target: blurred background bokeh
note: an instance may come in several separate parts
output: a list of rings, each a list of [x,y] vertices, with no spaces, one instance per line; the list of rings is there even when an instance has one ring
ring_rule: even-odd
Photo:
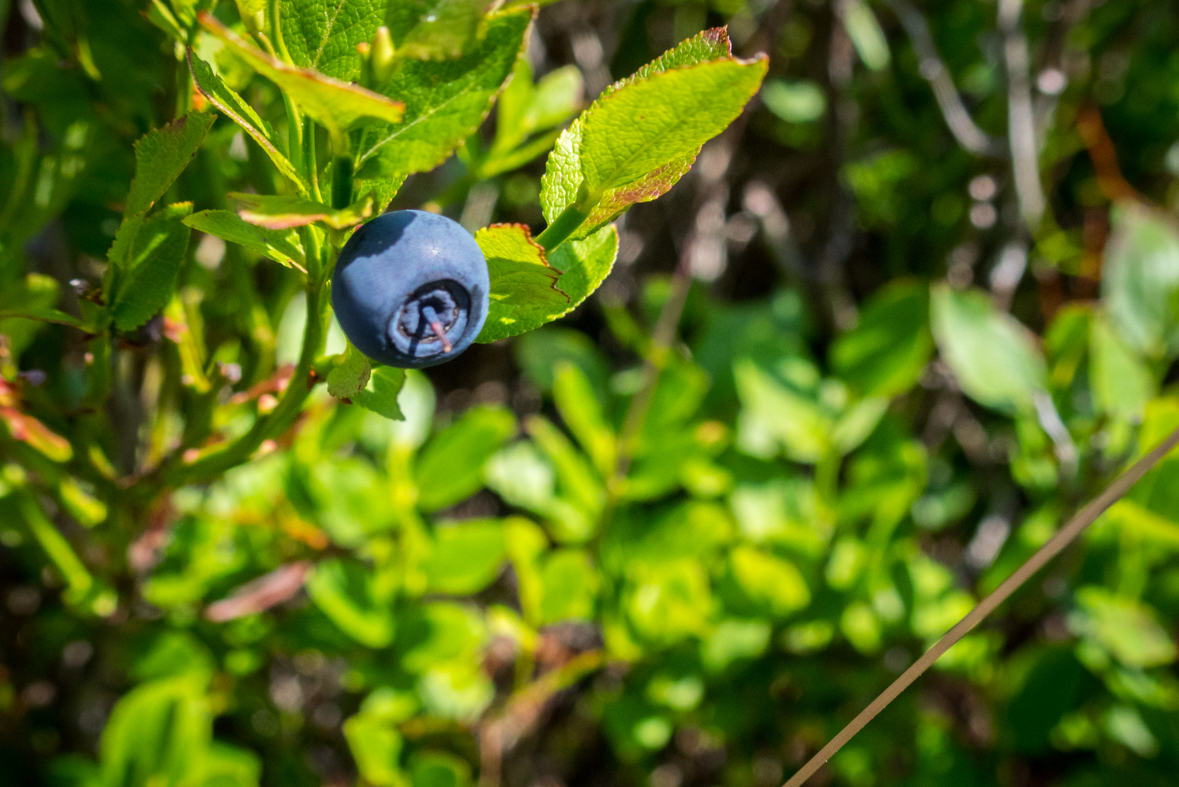
[[[579,109],[610,84],[702,29],[728,24],[735,55],[770,54],[770,72],[757,98],[668,194],[621,217],[619,259],[602,289],[566,318],[523,337],[471,348],[460,360],[408,376],[397,423],[315,392],[301,423],[270,452],[211,484],[170,493],[143,522],[108,521],[102,486],[76,479],[40,488],[12,424],[0,439],[0,785],[396,785],[400,787],[776,787],[1131,460],[1179,425],[1179,13],[1171,0],[559,0],[541,7],[526,53],[533,74]],[[1179,769],[1179,458],[1170,459],[847,746],[811,783],[852,787],[1173,785]],[[172,118],[184,67],[144,1],[2,1],[4,117],[0,183],[45,182],[39,216],[12,226],[20,205],[6,207],[1,302],[72,292],[71,280],[97,281],[131,175],[133,139]],[[238,367],[217,382],[247,402],[300,348],[299,276],[208,238],[192,244],[177,313],[207,359]],[[497,221],[544,227],[538,199],[544,155],[502,173],[480,168],[496,143],[496,114],[453,160],[409,179],[392,206],[439,209],[472,230]],[[103,448],[119,478],[141,471],[181,432],[198,395],[163,383],[185,344],[156,324],[119,349],[129,382],[110,412],[121,437]],[[82,396],[85,341],[63,327],[0,319],[11,382],[49,426],[65,432],[69,418],[51,400]],[[221,204],[226,189],[274,191],[260,150],[222,118],[177,187],[200,208]],[[70,579],[46,560],[37,528],[57,528],[110,593],[80,612]],[[676,329],[644,423],[626,425],[662,320]],[[302,590],[261,611],[215,604],[257,578]],[[272,86],[224,56],[217,67],[261,111],[278,106]],[[86,57],[71,61],[44,30],[55,12],[88,34]],[[22,170],[22,144],[43,151],[33,171]],[[246,414],[231,414],[216,428],[235,435]],[[54,191],[74,154],[73,184]]]

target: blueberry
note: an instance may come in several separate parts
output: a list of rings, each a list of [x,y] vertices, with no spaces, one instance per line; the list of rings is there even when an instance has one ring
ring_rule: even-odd
[[[425,368],[453,359],[468,347],[481,330],[489,309],[489,274],[486,259],[471,235],[453,220],[424,211],[404,210],[382,215],[357,229],[339,255],[332,285],[332,302],[338,321],[353,345],[367,356],[386,365],[407,368]]]

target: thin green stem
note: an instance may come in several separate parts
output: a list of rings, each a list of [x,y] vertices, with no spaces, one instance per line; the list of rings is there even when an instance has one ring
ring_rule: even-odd
[[[535,240],[542,246],[546,253],[553,251],[559,245],[564,242],[585,222],[596,203],[589,205],[584,205],[580,202],[568,206]]]

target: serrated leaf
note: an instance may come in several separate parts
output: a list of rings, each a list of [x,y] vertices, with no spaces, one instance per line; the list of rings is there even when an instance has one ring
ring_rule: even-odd
[[[305,272],[305,254],[299,234],[294,230],[269,230],[246,222],[234,212],[222,210],[201,211],[182,220],[189,227],[240,245],[256,253],[288,267],[293,267]]]
[[[167,304],[171,296],[177,274],[185,257],[191,232],[181,219],[191,214],[192,204],[187,202],[168,206],[145,220],[136,235],[126,268],[117,275],[109,307],[117,328],[123,332],[139,327]]]
[[[677,165],[689,156],[694,157],[704,143],[724,130],[739,114],[758,89],[768,65],[768,58],[749,61],[717,60],[667,71],[627,85],[613,92],[585,113],[579,153],[582,173],[591,196],[602,196],[609,190],[623,188],[659,169]]]
[[[28,307],[0,308],[0,320],[17,318],[56,323],[80,328],[82,324],[78,318],[54,308],[30,306]]]
[[[146,134],[135,143],[136,170],[124,208],[124,216],[131,217],[145,213],[164,195],[198,150],[215,117],[212,113],[192,112]]]
[[[229,196],[244,206],[237,211],[241,219],[250,224],[270,230],[281,230],[304,226],[318,222],[337,230],[353,227],[372,215],[373,199],[367,195],[348,207],[336,210],[316,201],[298,197],[231,192]]]
[[[295,65],[307,69],[313,69],[327,76],[348,82],[357,81],[361,70],[361,61],[357,47],[359,43],[372,41],[377,27],[381,24],[386,4],[383,0],[282,0],[279,4],[279,20],[285,45]]]
[[[361,177],[403,177],[407,174],[429,170],[441,163],[480,126],[490,111],[494,98],[510,75],[514,63],[522,50],[532,17],[531,9],[493,15],[488,21],[486,36],[477,46],[458,59],[437,63],[426,63],[410,60],[401,61],[381,92],[405,102],[405,117],[400,123],[372,126],[360,133],[358,168]]]
[[[358,351],[349,341],[344,357],[340,363],[330,371],[327,377],[327,387],[329,394],[337,398],[351,399],[359,395],[368,385],[372,372],[371,365],[368,358]]]
[[[381,365],[373,370],[366,388],[353,397],[353,402],[386,418],[399,421],[405,419],[398,405],[398,396],[405,382],[405,370]]]
[[[250,105],[224,83],[208,64],[195,55],[190,47],[187,52],[189,66],[197,89],[209,102],[243,129],[263,150],[275,165],[281,174],[297,186],[301,193],[307,193],[307,183],[286,156],[279,150],[274,141],[274,132],[270,125],[256,113]]]
[[[568,310],[571,298],[556,285],[561,272],[552,268],[546,260],[543,249],[531,239],[528,227],[516,224],[498,224],[476,231],[475,238],[487,260],[491,280],[489,313],[486,322],[476,341],[485,343],[533,330]]]
[[[545,169],[541,196],[545,217],[551,223],[570,205],[583,205],[587,214],[580,229],[569,237],[584,237],[637,202],[651,201],[664,193],[687,172],[703,144],[730,124],[757,91],[768,65],[764,56],[747,62],[728,57],[728,40],[723,30],[708,31],[676,47],[631,77],[612,86],[558,138]]]
[[[399,0],[389,4],[386,22],[389,28],[398,56],[426,60],[435,60],[460,57],[476,41],[483,16],[489,5],[488,0]]]
[[[372,119],[393,123],[400,121],[405,113],[404,105],[367,89],[305,69],[294,67],[275,59],[248,43],[208,13],[201,13],[198,18],[202,26],[226,44],[261,74],[271,80],[300,108],[328,130],[338,154],[348,150],[347,130],[359,121]]]
[[[475,234],[483,249],[491,272],[491,306],[488,319],[476,342],[486,343],[527,332],[568,314],[595,290],[610,272],[618,250],[618,234],[613,226],[605,227],[584,240],[567,242],[556,248],[546,261],[543,251],[528,235],[527,229],[518,225],[494,225]],[[489,245],[484,248],[481,232]]]
[[[956,292],[943,283],[934,286],[932,292],[931,326],[939,349],[963,392],[985,406],[1009,412],[1030,410],[1034,405],[1034,397],[1046,387],[1046,364],[1032,334],[1012,316],[997,309],[987,295],[980,291]]]

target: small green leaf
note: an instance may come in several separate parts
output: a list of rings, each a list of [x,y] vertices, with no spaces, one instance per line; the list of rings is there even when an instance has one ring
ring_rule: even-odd
[[[1179,350],[1179,304],[1176,300],[1179,289],[1179,235],[1168,219],[1154,214],[1148,209],[1133,203],[1120,203],[1112,213],[1112,232],[1106,248],[1102,279],[1102,298],[1111,323],[1133,348],[1150,358],[1169,357]]]
[[[201,679],[190,675],[145,682],[131,690],[116,704],[104,728],[100,744],[101,762],[101,787],[115,787],[123,785],[180,784],[191,780],[192,774],[202,772],[212,735],[212,718]]]
[[[354,403],[392,420],[400,421],[405,419],[398,405],[397,399],[405,380],[405,370],[382,365],[373,370],[367,387],[352,398]]]
[[[384,648],[393,641],[395,627],[392,613],[388,605],[374,596],[373,575],[359,563],[332,558],[319,562],[306,577],[305,587],[313,602],[345,633],[359,642],[373,648]]]
[[[860,58],[870,70],[879,71],[887,67],[890,61],[890,54],[887,41],[878,21],[865,0],[839,0],[835,5],[845,28]]]
[[[932,329],[942,355],[964,393],[985,406],[1009,412],[1032,410],[1036,395],[1045,389],[1047,375],[1045,361],[1030,332],[1009,314],[999,311],[987,295],[978,291],[956,292],[943,283],[934,286],[932,292]]]
[[[196,153],[215,118],[212,113],[192,112],[158,129],[151,131],[135,143],[136,170],[124,208],[124,216],[129,218],[146,213],[168,190]]]
[[[589,456],[598,472],[603,478],[608,478],[615,470],[617,451],[615,435],[607,422],[599,399],[586,375],[576,365],[564,360],[554,370],[553,396],[558,410],[565,424]]]
[[[540,571],[540,578],[543,589],[541,599],[539,620],[542,625],[569,619],[592,620],[600,579],[588,552],[578,549],[558,549],[547,556]]]
[[[456,58],[464,54],[477,39],[482,18],[489,5],[489,0],[400,0],[389,4],[386,19],[398,56],[426,60],[440,60],[446,58]]]
[[[546,260],[543,249],[532,240],[527,226],[516,224],[498,224],[480,230],[474,235],[487,260],[491,278],[490,305],[487,321],[476,341],[487,343],[532,330],[571,309],[571,298],[556,286],[561,272],[552,268]]]
[[[859,325],[853,330],[840,336],[831,349],[831,361],[836,373],[859,393],[866,396],[896,396],[912,388],[920,376],[932,352],[933,344],[928,325],[929,299],[927,286],[914,281],[899,281],[887,285],[871,297],[861,313]]]
[[[826,99],[821,89],[814,82],[806,81],[789,82],[781,79],[767,80],[762,89],[761,94],[763,102],[770,111],[779,118],[790,123],[803,123],[815,121],[822,117],[826,110]]]
[[[279,150],[274,141],[274,133],[269,123],[262,119],[244,99],[226,85],[207,63],[194,55],[190,47],[187,52],[189,66],[197,89],[209,102],[243,129],[263,150],[275,165],[281,174],[297,186],[300,192],[306,194],[308,190],[306,182],[286,156]]]
[[[402,747],[402,738],[395,725],[389,721],[371,713],[361,713],[348,719],[343,726],[343,731],[359,771],[366,783],[383,787],[392,787],[403,784],[404,779],[398,763]]]
[[[418,504],[423,511],[436,511],[458,503],[474,494],[483,486],[483,465],[510,438],[516,433],[516,420],[509,410],[481,406],[470,410],[430,441],[422,451],[416,464],[415,473],[419,493]]]
[[[507,557],[502,525],[498,520],[464,522],[438,527],[428,555],[418,568],[427,576],[427,592],[467,595],[481,591],[495,579]]]
[[[231,192],[228,196],[244,206],[237,213],[244,222],[269,230],[285,230],[308,225],[317,222],[338,230],[346,229],[358,225],[373,214],[373,198],[368,194],[346,208],[334,209],[316,201],[298,197]]]
[[[186,202],[168,206],[145,220],[137,233],[125,269],[116,274],[109,309],[119,331],[130,331],[140,326],[165,306],[171,297],[177,275],[187,252],[191,231],[182,221],[191,214],[192,204]]]
[[[81,328],[82,324],[78,318],[54,308],[30,306],[28,307],[0,308],[0,320],[18,318],[57,323]]]
[[[1069,617],[1069,626],[1074,632],[1093,639],[1128,668],[1143,668],[1166,665],[1176,661],[1177,650],[1171,634],[1159,623],[1152,608],[1135,599],[1117,595],[1101,587],[1087,586],[1076,590],[1078,610]]]
[[[370,361],[349,342],[342,361],[327,374],[327,387],[329,394],[337,398],[351,399],[358,396],[368,385],[372,372]]]
[[[728,39],[723,30],[707,31],[670,51],[632,76],[611,86],[557,140],[546,167],[541,196],[545,216],[551,225],[564,210],[576,205],[584,215],[580,229],[569,237],[582,237],[636,203],[653,200],[667,191],[690,167],[703,144],[731,124],[758,89],[768,66],[764,56],[746,62],[729,57]]]
[[[458,59],[437,63],[402,60],[391,78],[381,89],[384,94],[405,102],[405,118],[399,123],[374,125],[359,134],[358,177],[403,177],[407,174],[429,170],[441,163],[480,126],[490,111],[494,98],[511,74],[512,68],[523,48],[532,17],[532,10],[494,14],[488,19],[486,36],[478,45]]]
[[[1134,422],[1141,422],[1147,404],[1156,394],[1156,383],[1146,363],[1109,325],[1104,313],[1098,311],[1093,314],[1090,327],[1090,381],[1095,406],[1100,410]]]
[[[187,217],[182,221],[191,228],[238,244],[256,253],[288,267],[297,268],[305,273],[305,254],[299,234],[294,230],[269,230],[246,222],[234,212],[222,210],[208,210]]]
[[[357,81],[361,72],[361,57],[357,49],[358,44],[371,42],[382,18],[386,3],[382,0],[282,0],[279,4],[279,21],[285,46],[295,66],[316,71],[329,77],[347,82]]]
[[[328,130],[338,154],[348,150],[347,130],[360,121],[373,119],[393,123],[400,121],[405,112],[404,105],[361,87],[308,70],[294,67],[275,59],[248,43],[208,13],[203,13],[198,17],[202,26],[226,44],[261,74],[271,80],[305,112]]]

